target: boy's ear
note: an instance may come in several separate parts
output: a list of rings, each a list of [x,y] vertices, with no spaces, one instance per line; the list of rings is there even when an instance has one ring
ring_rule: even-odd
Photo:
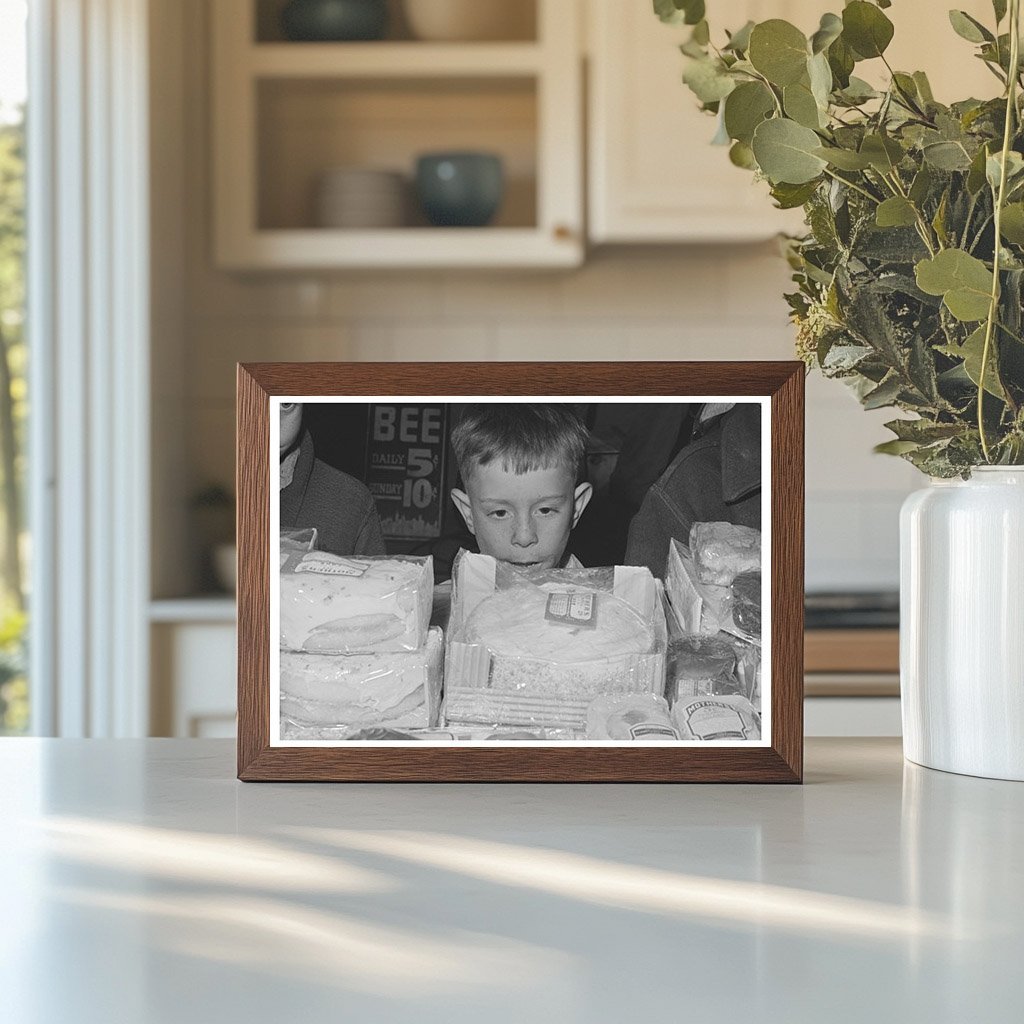
[[[472,513],[472,509],[468,495],[464,490],[454,489],[451,492],[451,497],[458,510],[462,516],[470,533],[475,535],[475,531]]]
[[[593,487],[590,482],[580,483],[575,489],[574,494],[573,529],[577,524],[579,519],[585,509],[589,503],[593,494]]]

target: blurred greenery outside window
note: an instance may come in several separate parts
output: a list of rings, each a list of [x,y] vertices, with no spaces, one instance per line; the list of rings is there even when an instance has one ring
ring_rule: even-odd
[[[29,551],[26,512],[27,353],[25,335],[25,105],[25,0],[0,0],[0,735],[22,734],[29,728],[29,691],[27,675],[27,600],[26,587]]]

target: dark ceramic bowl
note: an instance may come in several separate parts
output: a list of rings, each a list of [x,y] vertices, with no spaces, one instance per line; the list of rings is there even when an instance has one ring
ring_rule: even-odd
[[[290,0],[281,13],[282,29],[287,39],[295,41],[368,41],[382,38],[387,28],[387,0]]]
[[[427,154],[418,158],[416,172],[416,187],[419,200],[430,223],[436,226],[478,227],[488,224],[498,211],[504,194],[504,176],[501,158],[495,154],[476,152],[448,152]]]

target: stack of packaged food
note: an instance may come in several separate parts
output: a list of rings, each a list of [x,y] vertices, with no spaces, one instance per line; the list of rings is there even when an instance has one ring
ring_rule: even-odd
[[[280,734],[286,740],[351,739],[370,728],[423,729],[437,726],[443,668],[443,636],[441,628],[430,626],[433,581],[432,558],[407,556],[342,557],[296,545],[292,539],[282,536],[280,576]]]
[[[693,524],[687,546],[674,539],[670,543],[666,581],[669,631],[665,696],[671,708],[671,719],[682,740],[755,740],[760,738],[761,578],[760,530],[718,522]]]
[[[453,597],[445,664],[444,720],[446,728],[476,730],[482,738],[514,737],[548,739],[608,738],[609,720],[638,699],[643,710],[663,694],[667,636],[660,585],[645,567],[620,566],[591,569],[523,569],[484,555],[462,552],[455,563]]]

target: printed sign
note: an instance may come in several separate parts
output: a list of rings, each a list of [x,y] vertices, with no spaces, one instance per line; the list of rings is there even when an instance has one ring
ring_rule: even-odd
[[[393,405],[371,404],[365,481],[375,501],[385,537],[396,539],[426,539],[440,536],[445,497],[443,491],[446,436],[446,408],[442,405]]]

